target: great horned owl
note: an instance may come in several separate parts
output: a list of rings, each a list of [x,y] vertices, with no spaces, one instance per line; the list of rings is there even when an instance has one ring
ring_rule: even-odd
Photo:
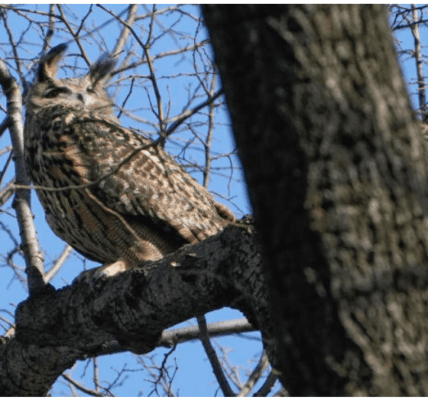
[[[87,75],[79,78],[59,79],[55,77],[58,63],[66,50],[66,45],[58,45],[41,59],[35,80],[26,98],[25,150],[28,172],[37,189],[38,196],[45,211],[48,224],[57,235],[89,259],[100,262],[112,273],[131,268],[141,261],[156,260],[186,244],[200,241],[222,230],[225,225],[235,220],[233,214],[223,205],[216,203],[208,191],[200,185],[160,147],[138,133],[122,127],[113,112],[113,104],[103,88],[115,64],[112,57],[101,57],[90,69]]]

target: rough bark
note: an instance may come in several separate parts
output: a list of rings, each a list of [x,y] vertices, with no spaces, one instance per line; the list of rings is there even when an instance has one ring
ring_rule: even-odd
[[[266,273],[275,323],[278,352],[267,354],[291,396],[394,395],[428,395],[428,317],[426,298],[428,241],[427,164],[426,150],[408,98],[393,46],[384,5],[265,5],[204,5],[203,9],[222,79],[266,261]]]
[[[0,394],[4,396],[44,396],[60,374],[77,360],[103,353],[104,346],[114,340],[135,353],[146,353],[157,347],[163,330],[187,319],[226,306],[234,307],[241,310],[255,327],[262,327],[266,332],[265,337],[270,338],[272,330],[266,296],[267,292],[261,270],[261,258],[255,234],[231,225],[222,233],[196,245],[186,247],[158,262],[93,283],[85,277],[81,277],[65,288],[57,290],[50,286],[20,304],[16,312],[16,333],[13,339],[3,338],[0,342]]]

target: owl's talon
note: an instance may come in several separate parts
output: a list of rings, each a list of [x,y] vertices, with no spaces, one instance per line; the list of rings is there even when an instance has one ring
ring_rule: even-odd
[[[108,264],[97,268],[84,271],[74,280],[77,282],[86,283],[90,286],[93,291],[97,283],[100,283],[101,280],[106,279],[126,270],[126,263],[120,260],[114,263]]]

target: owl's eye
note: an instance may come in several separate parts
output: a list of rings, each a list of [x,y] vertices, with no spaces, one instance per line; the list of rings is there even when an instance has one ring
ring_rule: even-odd
[[[93,86],[88,86],[86,90],[87,90],[87,92],[94,94],[96,94],[97,96],[98,93],[94,88]]]
[[[56,87],[54,88],[49,89],[44,93],[44,97],[47,98],[55,98],[61,95],[62,94],[68,94],[71,92],[70,89],[69,89],[65,87]]]

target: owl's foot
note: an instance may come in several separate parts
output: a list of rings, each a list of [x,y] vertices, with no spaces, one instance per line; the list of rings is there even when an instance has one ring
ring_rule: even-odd
[[[127,269],[126,264],[123,260],[120,260],[113,263],[105,265],[96,269],[97,276],[102,277],[110,277],[115,275],[121,272],[123,272]]]
[[[123,272],[127,269],[126,264],[122,259],[113,263],[109,264],[82,272],[76,279],[79,282],[85,282],[89,284],[93,290],[96,284],[100,281],[107,278],[114,276],[119,273]]]

